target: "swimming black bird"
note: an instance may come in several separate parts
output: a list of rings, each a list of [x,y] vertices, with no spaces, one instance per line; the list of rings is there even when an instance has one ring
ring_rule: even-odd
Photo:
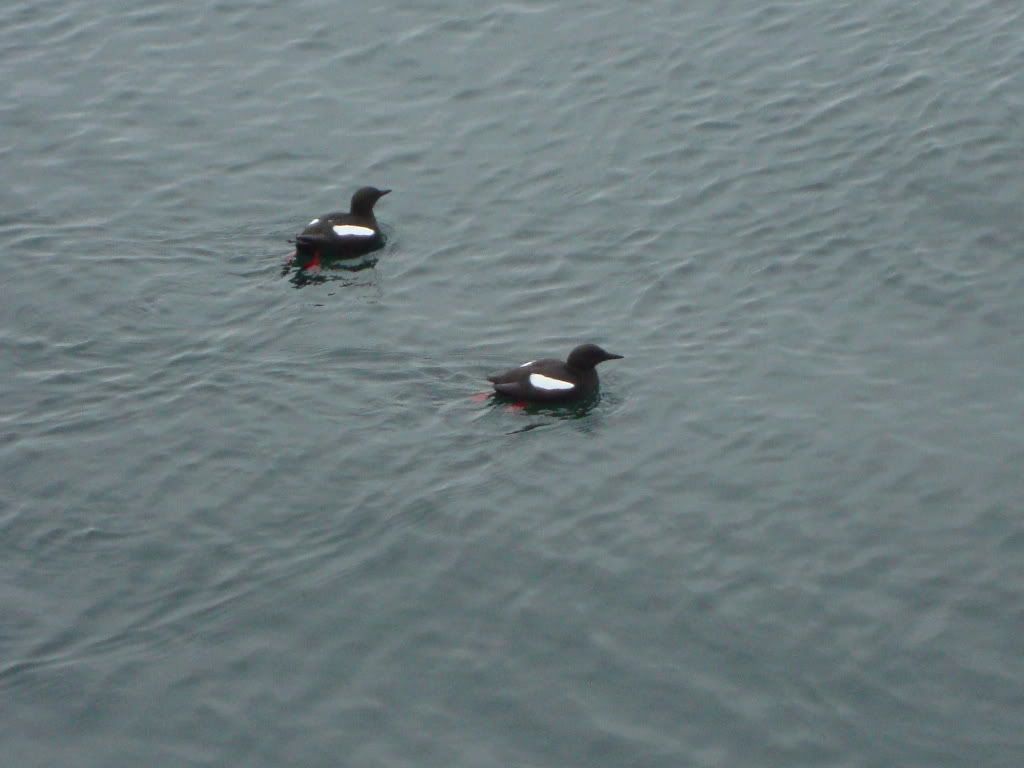
[[[551,358],[530,361],[505,371],[487,377],[498,394],[525,401],[546,402],[565,402],[592,397],[599,390],[599,380],[595,367],[604,360],[622,359],[622,355],[609,353],[596,344],[583,344],[573,349],[566,361]]]
[[[313,219],[296,238],[295,260],[299,267],[304,269],[319,264],[321,259],[340,259],[357,257],[382,247],[384,243],[373,209],[377,201],[392,190],[382,190],[372,187],[361,187],[352,197],[349,212],[333,212]]]

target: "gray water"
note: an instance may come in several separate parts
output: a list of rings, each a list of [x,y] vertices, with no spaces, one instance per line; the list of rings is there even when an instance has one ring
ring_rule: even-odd
[[[1024,766],[1024,311],[1024,174],[1024,6],[1013,0],[580,3],[324,2],[8,0],[0,9],[0,382],[0,766],[727,766]],[[602,400],[588,410],[524,412],[477,399],[488,372],[541,355],[561,356],[585,340],[627,356],[602,366]],[[377,208],[390,241],[362,270],[336,266],[307,277],[287,268],[288,240],[313,216],[341,208],[362,183],[395,189]]]

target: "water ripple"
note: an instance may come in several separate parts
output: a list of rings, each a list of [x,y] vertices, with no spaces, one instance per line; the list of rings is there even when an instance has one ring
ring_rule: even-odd
[[[1019,178],[1023,9],[1003,2],[646,4],[519,2],[476,8],[400,1],[358,10],[325,4],[149,1],[132,9],[17,0],[0,8],[0,66],[9,95],[0,106],[3,271],[0,541],[6,621],[0,631],[10,761],[19,764],[286,764],[589,765],[1020,764],[1021,570],[1022,350]],[[625,353],[622,364],[602,367],[602,399],[580,413],[510,410],[477,400],[489,371],[535,355],[562,355],[585,339]],[[288,241],[311,216],[341,207],[363,182],[395,188],[378,209],[389,242],[372,261],[303,275],[287,268]]]

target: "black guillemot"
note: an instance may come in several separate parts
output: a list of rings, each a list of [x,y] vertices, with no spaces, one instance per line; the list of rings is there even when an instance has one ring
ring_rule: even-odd
[[[583,344],[573,349],[566,361],[551,358],[530,361],[519,366],[487,377],[496,393],[522,401],[545,402],[564,402],[588,398],[598,393],[599,381],[595,367],[604,360],[620,359],[624,356],[610,353],[595,344]]]
[[[320,264],[320,259],[341,259],[357,257],[382,247],[384,243],[373,209],[376,202],[392,190],[383,190],[372,187],[361,187],[352,197],[349,212],[333,212],[313,219],[296,238],[295,262],[303,269]]]

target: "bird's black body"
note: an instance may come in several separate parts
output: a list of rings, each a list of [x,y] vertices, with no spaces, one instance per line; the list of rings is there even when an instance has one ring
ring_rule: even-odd
[[[564,362],[553,358],[539,359],[488,377],[496,393],[519,400],[533,402],[567,402],[593,397],[599,390],[599,381],[595,366],[604,360],[621,359],[621,355],[612,354],[593,344],[585,344],[575,348]]]
[[[335,212],[326,214],[315,219],[296,237],[296,263],[304,268],[323,259],[341,259],[357,257],[383,247],[384,241],[373,211],[374,206],[378,199],[391,191],[371,187],[362,187],[353,195],[349,212]]]

